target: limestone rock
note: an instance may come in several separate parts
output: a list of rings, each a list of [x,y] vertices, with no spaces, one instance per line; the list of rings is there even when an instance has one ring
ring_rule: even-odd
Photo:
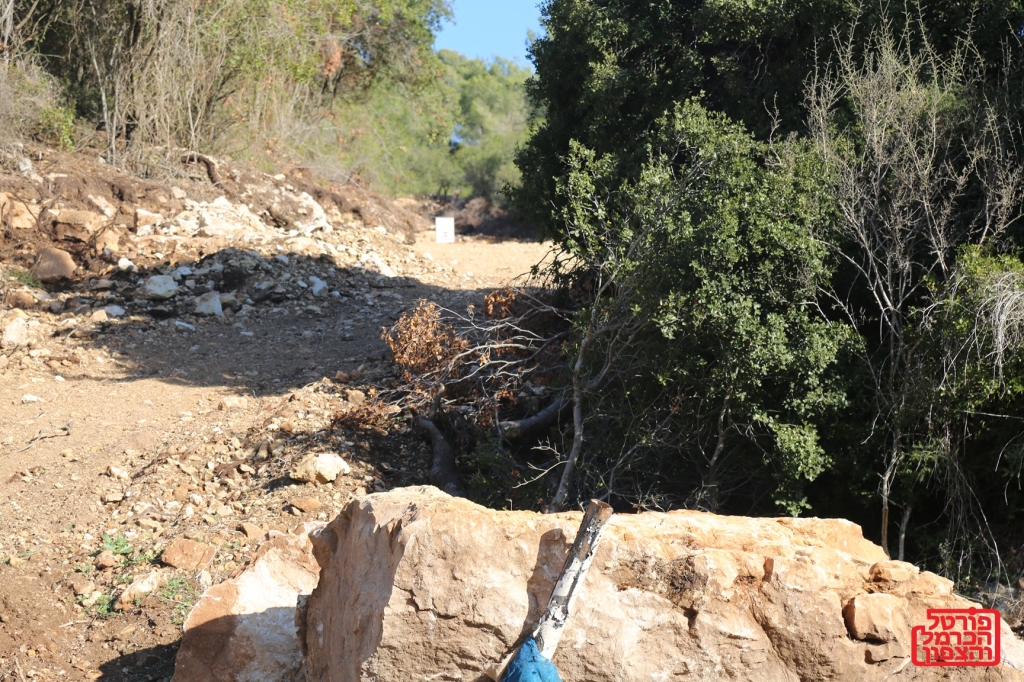
[[[364,254],[360,260],[360,265],[370,270],[375,271],[384,276],[390,278],[396,277],[397,273],[375,252],[370,251]]]
[[[325,281],[312,275],[309,279],[310,285],[310,290],[314,297],[321,297],[328,291],[328,286]]]
[[[16,291],[9,294],[7,298],[7,304],[12,308],[24,310],[33,310],[36,306],[36,298],[26,291]]]
[[[114,609],[121,611],[130,609],[136,601],[154,592],[164,585],[169,580],[170,575],[164,572],[158,571],[151,571],[151,572],[133,581],[117,600]]]
[[[108,200],[101,196],[89,195],[87,197],[88,202],[98,210],[107,218],[112,218],[118,211],[112,206]]]
[[[88,241],[96,234],[105,222],[104,216],[87,211],[71,210],[61,210],[55,221],[58,238],[63,239],[70,239],[83,242]]]
[[[341,474],[348,474],[352,469],[339,455],[331,453],[323,453],[305,457],[290,474],[291,478],[298,481],[313,483],[324,483],[333,482]]]
[[[318,511],[322,508],[322,504],[318,499],[307,497],[291,498],[288,503],[293,507],[304,513],[312,513]]]
[[[136,208],[135,213],[135,225],[136,229],[144,227],[152,227],[161,223],[164,219],[163,215],[140,208]]]
[[[890,560],[877,563],[870,568],[870,576],[873,581],[880,582],[905,582],[913,579],[921,572],[918,568],[912,564],[906,562]]]
[[[69,253],[60,249],[50,247],[40,250],[31,273],[42,282],[47,283],[57,282],[63,279],[70,279],[74,276],[77,266]]]
[[[98,568],[102,570],[104,569],[117,567],[121,565],[121,557],[109,551],[102,551],[94,560],[94,565]]]
[[[182,538],[173,541],[163,552],[161,556],[161,561],[168,566],[188,571],[195,571],[206,567],[212,560],[216,551],[216,547]]]
[[[0,347],[7,349],[13,349],[28,345],[30,338],[28,324],[18,316],[5,325],[2,336],[0,339]]]
[[[252,540],[262,538],[265,534],[262,528],[252,523],[244,522],[239,525],[239,529],[248,539]]]
[[[283,222],[307,236],[318,230],[330,232],[332,228],[322,206],[306,192],[294,192],[286,189],[280,191],[278,200],[274,202],[270,210],[271,214]]]
[[[313,556],[307,533],[324,524],[307,524],[300,535],[277,533],[258,548],[251,566],[238,577],[210,588],[192,610],[185,624],[185,634],[176,658],[174,682],[274,682],[297,679],[302,659],[296,624],[296,605],[300,596],[308,595],[317,584],[319,567]]]
[[[148,278],[144,284],[137,290],[136,295],[140,298],[152,300],[166,300],[175,296],[178,292],[178,287],[174,280],[171,276],[163,275],[157,275]]]
[[[120,235],[117,229],[113,228],[107,228],[97,235],[93,244],[94,249],[97,254],[102,254],[107,251],[115,254],[120,251]]]
[[[906,665],[907,626],[926,623],[926,608],[969,608],[970,602],[949,594],[906,592],[906,596],[885,593],[888,584],[871,581],[870,567],[887,559],[879,547],[865,540],[858,526],[842,520],[722,517],[693,511],[613,516],[553,660],[565,680],[633,682],[675,679],[773,681],[898,679],[935,679],[935,670]],[[356,500],[312,540],[322,575],[305,612],[306,680],[330,681],[438,679],[483,679],[478,673],[503,658],[536,623],[578,528],[580,513],[551,515],[491,511],[431,488],[407,488]],[[1003,627],[1005,661],[996,669],[959,669],[957,680],[1024,680],[1020,642]],[[892,638],[893,645],[851,638],[842,611],[853,602],[852,619],[859,635]]]
[[[210,316],[224,317],[220,295],[217,291],[212,291],[199,296],[196,300],[194,312],[199,315]]]
[[[219,401],[217,406],[219,410],[226,411],[237,409],[245,409],[248,405],[248,399],[244,396],[225,396]]]
[[[0,226],[6,225],[13,229],[34,229],[37,225],[38,207],[30,206],[5,193],[0,193]]]
[[[843,613],[847,628],[853,638],[860,640],[868,640],[879,642],[909,641],[909,627],[906,600],[895,595],[878,593],[856,595],[844,608]]]

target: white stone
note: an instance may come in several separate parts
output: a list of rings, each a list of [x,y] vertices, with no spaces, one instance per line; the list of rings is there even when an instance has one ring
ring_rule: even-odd
[[[127,610],[133,607],[136,601],[154,592],[164,585],[170,578],[170,574],[160,571],[151,571],[151,572],[133,581],[125,591],[120,596],[115,604],[115,609],[120,611]]]
[[[22,396],[21,401],[24,404],[36,403],[43,402],[43,399],[39,397],[32,394],[26,394]]]
[[[219,292],[213,291],[197,297],[195,305],[194,312],[199,315],[210,316],[224,317],[223,309]]]
[[[175,296],[178,292],[178,287],[173,278],[166,275],[155,275],[146,280],[145,284],[136,291],[138,297],[151,300],[166,300]]]
[[[144,227],[149,227],[151,228],[158,225],[163,222],[164,218],[163,214],[151,212],[141,208],[136,208],[135,215],[135,225],[137,230]]]
[[[125,309],[119,306],[115,305],[111,305],[103,308],[103,309],[109,317],[114,318],[122,317],[125,313]]]
[[[397,276],[394,270],[374,251],[364,253],[360,261],[362,266],[375,271],[389,278]]]
[[[323,280],[315,276],[310,276],[309,280],[311,287],[311,293],[316,297],[321,297],[327,292],[328,284]]]
[[[332,453],[323,453],[306,456],[290,474],[291,478],[298,481],[313,483],[324,483],[333,482],[340,474],[347,474],[351,472],[351,468],[339,455]]]
[[[105,198],[93,195],[88,195],[87,200],[108,219],[113,217],[117,211]]]
[[[0,338],[0,347],[7,349],[14,349],[28,345],[30,338],[29,327],[22,318],[18,317],[6,324],[4,328],[3,334]]]
[[[120,257],[117,264],[118,268],[124,271],[136,271],[136,266],[132,261],[125,257]]]
[[[238,682],[275,682],[297,679],[302,660],[295,617],[296,604],[300,597],[308,596],[318,582],[318,568],[307,534],[324,524],[305,524],[298,535],[279,533],[260,544],[254,563],[238,577],[209,588],[192,610],[185,624],[185,633],[176,658],[174,682],[212,682],[219,680]],[[210,577],[201,575],[201,581]]]

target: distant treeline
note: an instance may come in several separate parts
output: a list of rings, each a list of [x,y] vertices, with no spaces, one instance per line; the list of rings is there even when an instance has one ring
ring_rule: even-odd
[[[357,176],[391,193],[472,193],[497,198],[504,184],[516,178],[511,153],[525,138],[528,112],[523,85],[530,71],[503,59],[489,64],[433,49],[434,34],[451,11],[445,0],[12,0],[0,4],[0,120],[7,138],[30,134],[69,149],[84,139],[75,129],[98,129],[108,162],[143,172],[155,170],[181,148],[246,158],[269,169],[283,165],[304,165],[336,180]]]

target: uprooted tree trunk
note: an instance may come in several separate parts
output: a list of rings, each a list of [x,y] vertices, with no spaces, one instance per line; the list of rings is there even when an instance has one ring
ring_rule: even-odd
[[[417,424],[426,431],[432,443],[433,449],[433,456],[429,475],[430,483],[450,495],[458,497],[466,497],[466,492],[459,478],[455,468],[456,458],[454,449],[437,426],[432,420],[422,417],[416,417]]]
[[[539,435],[556,422],[563,411],[570,403],[562,398],[557,398],[549,405],[539,412],[529,417],[516,421],[501,421],[498,425],[502,437],[512,441],[521,440]]]

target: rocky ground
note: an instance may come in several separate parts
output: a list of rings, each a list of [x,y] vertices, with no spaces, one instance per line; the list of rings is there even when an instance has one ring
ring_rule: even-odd
[[[464,313],[494,287],[530,268],[549,248],[538,242],[465,237],[450,245],[434,244],[426,206],[393,201],[353,187],[326,188],[299,174],[269,176],[219,162],[191,166],[192,175],[162,183],[123,175],[89,157],[30,147],[0,168],[0,574],[0,680],[80,679],[151,680],[169,678],[184,616],[203,589],[238,574],[251,560],[255,544],[270,531],[290,532],[308,521],[329,519],[355,495],[425,482],[430,450],[400,409],[369,408],[376,390],[395,379],[380,331],[424,298]]]

